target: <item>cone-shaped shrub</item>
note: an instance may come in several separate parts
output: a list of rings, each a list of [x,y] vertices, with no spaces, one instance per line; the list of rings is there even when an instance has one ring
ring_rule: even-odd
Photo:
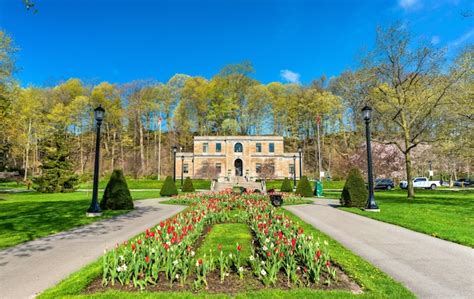
[[[285,178],[282,183],[282,185],[280,191],[283,192],[290,192],[294,191],[292,189],[291,181],[287,178]]]
[[[185,192],[194,192],[195,190],[194,185],[193,187],[192,179],[191,181],[190,177],[187,177],[184,182],[183,184],[182,191]]]
[[[296,194],[297,194],[303,197],[312,197],[313,195],[313,191],[309,181],[306,176],[302,176],[299,182],[298,182],[296,190]]]
[[[160,195],[163,196],[173,196],[178,194],[178,191],[175,184],[173,179],[171,176],[167,176],[163,185],[160,191]]]
[[[360,171],[358,168],[352,168],[349,172],[348,176],[341,195],[341,205],[349,207],[365,207],[367,202],[368,195],[368,191],[365,184],[364,180]]]
[[[104,210],[110,209],[111,210],[116,210],[133,209],[134,207],[132,198],[122,170],[114,170],[105,189],[103,197],[100,203],[100,208]]]

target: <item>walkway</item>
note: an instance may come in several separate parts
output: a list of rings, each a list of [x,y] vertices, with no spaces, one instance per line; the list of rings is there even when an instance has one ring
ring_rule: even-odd
[[[158,203],[159,200],[148,199],[134,202],[135,210],[129,213],[101,221],[36,240],[28,242],[0,251],[0,298],[31,298],[36,294],[56,284],[67,276],[99,258],[103,253],[106,247],[113,248],[117,242],[121,242],[130,238],[182,210],[185,207]]]
[[[381,222],[334,208],[339,201],[319,199],[312,205],[291,206],[285,207],[304,220],[341,243],[347,248],[371,263],[405,285],[419,297],[424,298],[474,298],[474,249],[419,233],[394,225]]]

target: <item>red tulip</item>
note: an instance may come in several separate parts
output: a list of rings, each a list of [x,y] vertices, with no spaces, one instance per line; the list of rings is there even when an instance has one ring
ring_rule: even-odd
[[[218,250],[221,251],[222,251],[222,244],[219,244],[218,246]]]
[[[136,247],[136,246],[133,242],[131,245],[132,251],[135,251]]]
[[[241,251],[241,247],[240,243],[237,247],[237,250],[240,251]]]
[[[329,268],[331,265],[330,261],[328,260],[326,263],[326,267]]]
[[[149,263],[150,259],[149,256],[146,256],[145,258],[145,262],[148,263]]]

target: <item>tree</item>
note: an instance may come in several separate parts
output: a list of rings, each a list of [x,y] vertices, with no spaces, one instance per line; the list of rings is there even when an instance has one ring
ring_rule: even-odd
[[[282,183],[280,190],[282,192],[292,192],[293,190],[291,183],[291,181],[287,178],[285,178]]]
[[[56,131],[52,137],[43,144],[44,156],[41,167],[42,173],[40,176],[33,178],[34,188],[36,190],[43,193],[64,192],[72,192],[77,188],[78,178],[73,172],[73,167],[71,159],[70,144],[68,140],[61,131]]]
[[[367,201],[368,197],[368,191],[361,173],[358,168],[352,168],[349,172],[348,176],[341,195],[341,205],[349,207],[358,207],[362,208],[366,206]]]
[[[104,191],[103,197],[100,203],[100,209],[105,210],[109,209],[112,210],[126,210],[133,209],[134,207],[133,201],[127,184],[122,170],[114,170],[108,182]]]
[[[302,176],[297,185],[296,191],[295,193],[303,197],[312,197],[313,195],[313,191],[310,183],[307,177],[306,176]]]
[[[163,196],[171,196],[178,195],[178,191],[176,187],[175,183],[172,177],[171,176],[167,176],[160,191],[160,195]]]
[[[435,133],[442,124],[439,122],[441,109],[448,99],[449,90],[466,74],[466,69],[456,70],[448,76],[441,72],[442,61],[444,55],[443,51],[434,48],[429,45],[421,44],[417,46],[412,44],[409,32],[397,23],[386,30],[379,29],[377,33],[376,46],[373,52],[366,59],[366,71],[373,75],[376,84],[370,92],[371,101],[377,112],[374,118],[379,118],[384,132],[376,136],[383,142],[396,145],[404,155],[406,175],[408,182],[408,198],[414,198],[411,150],[421,143],[428,143],[438,141]]]

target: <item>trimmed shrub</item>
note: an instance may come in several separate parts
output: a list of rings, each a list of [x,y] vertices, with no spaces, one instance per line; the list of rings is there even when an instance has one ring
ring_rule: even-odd
[[[194,185],[193,187],[192,179],[191,181],[190,177],[187,177],[184,182],[183,184],[182,191],[185,192],[194,192],[195,190]]]
[[[296,190],[296,194],[297,194],[303,197],[312,197],[313,195],[313,191],[310,183],[307,177],[306,176],[302,176],[299,182],[298,182]]]
[[[365,184],[364,180],[360,171],[358,168],[352,168],[349,172],[347,179],[342,192],[340,202],[341,200],[341,205],[348,207],[360,207],[362,208],[366,206],[368,195],[368,191]]]
[[[171,176],[167,176],[160,191],[160,195],[163,196],[173,196],[178,194],[178,190],[177,189],[174,181],[172,177]]]
[[[104,210],[110,209],[111,210],[118,210],[133,209],[134,207],[133,201],[127,184],[122,170],[114,170],[108,182],[104,191],[104,194],[100,203],[100,208]]]
[[[282,183],[280,191],[283,192],[292,192],[293,190],[291,182],[288,178],[285,178]]]

